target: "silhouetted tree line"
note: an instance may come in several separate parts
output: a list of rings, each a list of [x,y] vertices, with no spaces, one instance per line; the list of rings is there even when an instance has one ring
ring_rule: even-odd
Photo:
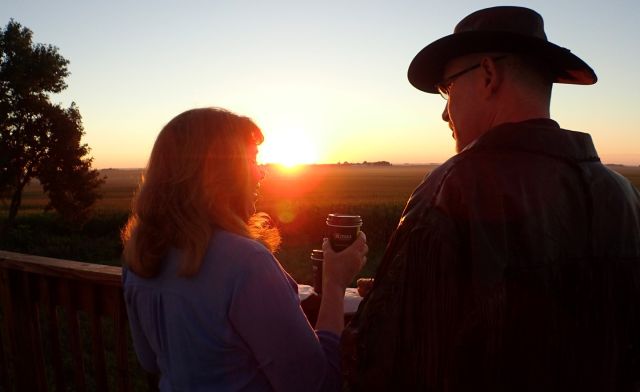
[[[347,161],[341,162],[343,163],[338,162],[336,165],[340,166],[343,165],[355,165],[376,166],[392,166],[391,162],[385,161],[378,161],[372,162],[364,161],[361,163],[351,163]]]

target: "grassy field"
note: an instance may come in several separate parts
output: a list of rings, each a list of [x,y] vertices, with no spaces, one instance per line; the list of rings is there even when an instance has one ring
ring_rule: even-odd
[[[335,166],[313,165],[290,169],[283,169],[276,166],[266,166],[266,179],[262,182],[261,195],[258,205],[259,210],[277,211],[286,221],[286,205],[314,205],[320,207],[329,205],[386,204],[404,203],[412,191],[427,173],[438,165],[354,166]],[[98,202],[96,208],[99,213],[129,211],[132,196],[142,173],[141,169],[107,169],[100,172],[108,179],[102,189],[103,197]],[[20,215],[40,214],[47,202],[38,183],[34,182],[25,188]],[[629,179],[636,187],[640,188],[640,167],[616,165],[610,167]],[[7,207],[0,204],[0,212],[4,212]]]
[[[258,209],[268,209],[284,201],[289,202],[324,205],[337,203],[342,204],[363,203],[367,204],[404,202],[418,183],[436,165],[368,166],[337,166],[311,165],[291,169],[272,166],[265,166],[266,176],[262,183],[260,199]],[[125,211],[129,209],[132,196],[142,173],[142,169],[102,169],[100,173],[108,179],[102,188],[103,198],[96,203],[97,210],[102,212]],[[20,214],[40,213],[47,202],[38,183],[34,181],[25,188]]]
[[[333,212],[354,213],[362,216],[370,247],[369,262],[362,273],[363,277],[373,274],[390,236],[397,223],[407,198],[427,173],[434,169],[437,165],[417,165],[373,166],[353,165],[333,166],[313,165],[300,167],[296,170],[287,170],[274,166],[266,167],[266,176],[261,188],[257,209],[270,214],[283,235],[283,245],[277,256],[284,266],[299,282],[310,283],[312,279],[310,266],[308,261],[311,250],[320,246],[324,233],[326,214]],[[97,204],[95,217],[80,231],[61,227],[53,214],[43,214],[42,210],[47,201],[37,183],[31,184],[25,189],[23,206],[20,211],[17,228],[0,240],[0,248],[26,253],[98,263],[118,264],[121,247],[119,240],[119,230],[125,222],[132,198],[141,174],[141,170],[110,169],[101,171],[108,179],[103,188],[103,197]],[[640,167],[613,165],[610,167],[629,179],[640,189]]]
[[[276,166],[265,167],[266,177],[262,183],[261,194],[258,209],[271,210],[288,203],[324,206],[328,204],[355,204],[404,203],[411,192],[428,172],[434,169],[438,165],[352,166],[337,166],[311,165],[292,169],[280,168]],[[102,212],[127,211],[141,175],[142,169],[107,169],[100,172],[108,179],[102,189],[103,197],[97,204],[97,211]],[[38,183],[34,181],[25,188],[20,215],[40,213],[47,202]],[[628,178],[636,187],[640,188],[640,167],[632,166],[613,165],[609,167]],[[4,212],[7,207],[0,204],[0,212]]]

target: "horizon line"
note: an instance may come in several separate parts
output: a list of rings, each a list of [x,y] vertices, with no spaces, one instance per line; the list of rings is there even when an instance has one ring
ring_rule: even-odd
[[[366,161],[368,165],[375,166],[379,162],[389,162],[391,166],[440,166],[443,162],[438,163],[436,162],[414,162],[396,163],[388,161]],[[330,163],[326,162],[320,163],[321,162],[311,163],[300,163],[292,166],[311,166],[332,165],[336,166],[345,165],[364,165],[364,162],[350,162],[344,161],[348,163],[340,162]],[[146,167],[105,167],[103,168],[96,168],[96,170],[144,170]],[[606,166],[640,167],[640,164],[605,163],[606,162],[601,162]],[[261,166],[275,165],[284,166],[288,166],[288,165],[276,162],[268,162],[259,164]],[[386,165],[378,165],[382,167]]]

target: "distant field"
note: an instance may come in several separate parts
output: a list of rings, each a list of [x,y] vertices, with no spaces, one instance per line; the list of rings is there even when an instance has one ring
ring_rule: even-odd
[[[324,206],[345,205],[404,204],[415,187],[419,184],[426,174],[438,166],[432,165],[361,166],[337,166],[312,165],[300,167],[294,170],[287,169],[283,170],[276,166],[265,167],[266,176],[261,185],[258,210],[267,211],[280,221],[291,221],[291,211],[298,209],[307,209],[310,205],[320,208]],[[100,172],[108,178],[102,189],[103,197],[97,203],[96,210],[104,212],[120,212],[129,210],[132,198],[142,173],[142,169],[107,169]],[[25,188],[20,215],[40,213],[47,202],[38,183],[34,182]],[[629,179],[640,190],[640,167],[612,165],[611,168]],[[0,204],[0,213],[7,207]]]
[[[613,165],[609,165],[610,168],[616,171],[627,178],[633,183],[636,188],[640,190],[640,166],[633,166]]]
[[[260,191],[261,196],[258,205],[259,209],[272,210],[287,204],[300,205],[369,204],[386,203],[404,203],[413,190],[427,173],[434,169],[437,165],[403,165],[371,167],[363,166],[331,166],[314,165],[302,167],[294,171],[281,170],[275,166],[266,167],[267,174]],[[108,178],[102,189],[103,197],[97,204],[97,209],[105,211],[123,211],[128,210],[142,171],[138,169],[107,169],[100,172]],[[47,202],[38,183],[32,183],[25,189],[21,213],[40,212]],[[640,190],[640,167],[612,165],[611,168],[629,179]]]
[[[426,174],[436,166],[428,165],[380,167],[354,166],[343,166],[337,167],[329,166],[301,166],[295,170],[282,170],[275,166],[266,167],[266,177],[261,184],[259,208],[267,208],[289,202],[319,205],[362,203],[368,204],[404,202]],[[142,172],[140,169],[107,169],[100,172],[108,178],[102,189],[103,197],[97,204],[97,210],[128,210]],[[45,206],[47,201],[42,193],[41,188],[38,183],[33,183],[25,188],[21,212],[26,211],[39,212]]]

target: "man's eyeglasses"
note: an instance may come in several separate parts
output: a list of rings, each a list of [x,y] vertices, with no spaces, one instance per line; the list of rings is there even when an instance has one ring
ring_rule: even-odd
[[[444,79],[436,84],[435,86],[437,90],[443,98],[448,101],[449,97],[449,92],[452,85],[455,79],[481,66],[481,63],[479,63],[464,69],[449,76]],[[492,60],[497,61],[506,57],[506,55],[502,55],[504,56],[492,57]]]

